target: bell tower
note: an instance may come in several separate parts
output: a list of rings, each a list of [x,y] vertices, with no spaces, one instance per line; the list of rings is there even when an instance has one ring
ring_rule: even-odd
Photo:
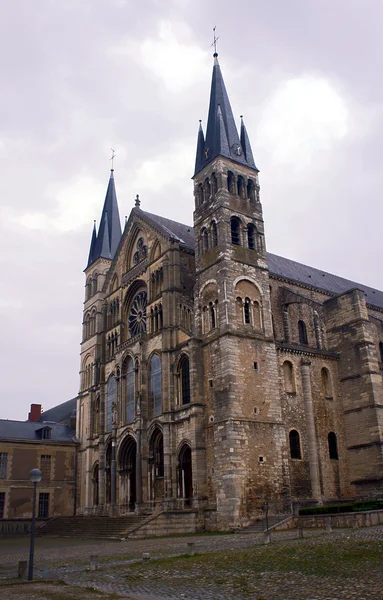
[[[195,211],[194,218],[196,270],[195,330],[201,341],[204,370],[204,395],[207,411],[208,442],[207,456],[211,458],[208,467],[209,484],[215,490],[218,513],[224,524],[239,524],[249,513],[249,505],[278,499],[287,484],[287,459],[283,447],[286,442],[283,424],[277,373],[278,369],[271,314],[269,279],[258,173],[246,128],[242,117],[238,133],[218,59],[215,52],[206,137],[200,124],[198,135],[194,180]]]

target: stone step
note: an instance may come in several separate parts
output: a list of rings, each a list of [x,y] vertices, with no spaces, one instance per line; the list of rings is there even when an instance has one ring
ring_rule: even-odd
[[[124,536],[148,519],[148,515],[137,516],[136,514],[128,517],[57,517],[52,519],[38,530],[37,535],[42,536],[75,536],[92,537],[120,537]]]
[[[285,520],[290,515],[279,515],[275,516],[270,516],[266,522],[265,518],[257,521],[245,528],[240,530],[241,533],[261,533],[266,531],[267,525],[270,530],[270,528]]]

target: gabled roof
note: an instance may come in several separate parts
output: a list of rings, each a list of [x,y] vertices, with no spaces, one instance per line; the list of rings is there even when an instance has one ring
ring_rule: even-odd
[[[195,174],[213,159],[220,155],[229,158],[234,161],[247,166],[258,171],[254,161],[249,139],[245,129],[241,134],[241,139],[240,139],[221,71],[218,61],[218,54],[215,52],[213,69],[208,119],[206,133],[206,137],[204,138],[201,124],[199,129],[197,147],[195,170]]]
[[[135,208],[136,214],[141,215],[161,233],[167,238],[174,239],[184,245],[188,248],[194,250],[194,231],[192,226],[185,225],[169,219]]]
[[[75,430],[65,425],[49,422],[50,423],[40,422],[20,421],[0,419],[0,440],[13,440],[36,441],[40,441],[42,437],[41,434],[41,430],[45,427],[50,428],[50,438],[42,440],[44,443],[55,442],[75,442]]]
[[[76,411],[77,398],[73,398],[69,400],[43,412],[38,422],[42,422],[46,421],[58,423],[69,420],[73,412]]]

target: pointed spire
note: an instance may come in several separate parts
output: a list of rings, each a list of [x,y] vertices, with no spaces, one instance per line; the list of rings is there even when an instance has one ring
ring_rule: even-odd
[[[195,172],[197,172],[202,168],[203,164],[204,152],[205,140],[201,122],[201,119],[199,122],[199,126],[197,142],[197,148],[196,157],[195,168]]]
[[[114,169],[111,169],[110,177],[106,194],[98,233],[92,251],[89,255],[88,266],[98,258],[102,257],[113,259],[121,238],[122,234],[119,212],[114,180]],[[93,236],[92,241],[93,244]]]
[[[251,167],[258,170],[255,164],[249,139],[242,115],[241,116],[240,141],[247,163]]]
[[[96,226],[96,222],[94,219],[94,222],[91,240],[90,249],[88,258],[87,267],[93,262],[93,256],[97,239]]]
[[[247,149],[250,160],[248,160],[241,142],[235,122],[229,99],[218,60],[218,54],[215,52],[212,78],[208,120],[201,161],[201,153],[203,137],[199,131],[198,138],[195,174],[206,164],[219,155],[226,157],[252,168],[256,168],[252,155],[250,145],[247,134],[245,129],[245,136],[247,139]],[[218,112],[218,107],[220,107],[220,115]],[[223,136],[223,128],[226,132]]]
[[[219,148],[219,154],[226,156],[230,156],[230,150],[224,122],[222,113],[220,105],[218,105],[217,112],[217,127],[216,136],[217,148]]]
[[[100,228],[98,239],[100,246],[100,252],[99,257],[108,258],[113,258],[111,251],[110,245],[109,230],[108,213],[106,211],[105,213],[102,226]]]

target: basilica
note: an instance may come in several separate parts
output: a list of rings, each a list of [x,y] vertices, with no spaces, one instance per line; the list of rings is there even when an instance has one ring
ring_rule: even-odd
[[[383,292],[267,252],[260,192],[259,173],[243,118],[237,129],[218,59],[215,53],[206,131],[199,127],[194,175],[194,225],[185,225],[143,210],[138,197],[122,232],[113,169],[110,177],[98,230],[94,227],[85,274],[85,293],[77,419],[79,496],[77,514],[121,516],[131,513],[156,515],[168,511],[197,515],[207,529],[244,525],[258,516],[266,501],[272,511],[290,513],[298,506],[356,498],[375,497],[383,495]]]

